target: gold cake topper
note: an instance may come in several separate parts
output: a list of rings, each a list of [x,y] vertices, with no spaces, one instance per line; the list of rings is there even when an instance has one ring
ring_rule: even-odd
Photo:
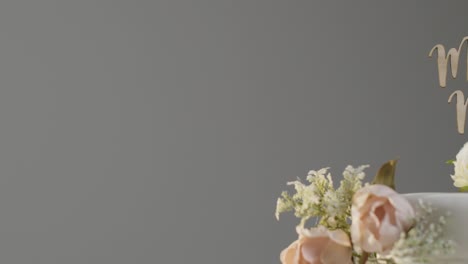
[[[442,89],[446,87],[449,60],[450,62],[451,75],[454,79],[457,77],[459,62],[459,58],[461,51],[464,46],[468,41],[468,36],[463,38],[460,44],[458,49],[454,48],[449,49],[447,54],[445,48],[442,44],[438,44],[433,47],[429,53],[429,57],[432,57],[434,52],[437,51],[437,61],[439,77],[439,84]],[[452,102],[453,97],[456,97],[456,107],[457,125],[457,129],[460,134],[464,134],[467,107],[468,105],[468,100],[465,100],[464,94],[461,90],[457,90],[449,96],[448,103]],[[468,51],[466,60],[467,64],[467,73],[466,77],[468,82]]]

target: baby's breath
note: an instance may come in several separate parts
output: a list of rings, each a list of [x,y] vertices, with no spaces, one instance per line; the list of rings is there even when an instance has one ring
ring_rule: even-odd
[[[306,178],[309,184],[305,184],[298,180],[293,182],[289,182],[288,185],[293,185],[296,193],[290,196],[287,192],[283,192],[277,202],[276,217],[278,218],[281,213],[290,211],[294,211],[296,217],[301,219],[300,225],[303,226],[308,219],[315,217],[320,218],[320,224],[331,229],[339,229],[348,230],[352,199],[354,193],[362,187],[362,181],[365,176],[364,170],[369,165],[365,165],[357,168],[348,165],[343,173],[343,178],[338,189],[334,190],[333,181],[331,175],[328,171],[329,168],[324,168],[317,171],[311,170],[308,174]]]
[[[420,200],[419,203],[420,211],[415,220],[415,226],[406,234],[402,234],[400,240],[396,242],[389,256],[398,264],[421,264],[428,263],[438,256],[452,254],[454,251],[455,242],[445,238],[444,234],[446,223],[445,216],[441,215],[437,221],[431,221],[434,217],[435,211],[430,204],[425,203]]]

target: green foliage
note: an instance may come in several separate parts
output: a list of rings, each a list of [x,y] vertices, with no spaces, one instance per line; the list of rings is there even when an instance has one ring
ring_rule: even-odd
[[[395,189],[395,184],[394,182],[397,160],[391,160],[382,165],[374,179],[372,183],[373,184],[380,184],[385,185],[393,189]]]

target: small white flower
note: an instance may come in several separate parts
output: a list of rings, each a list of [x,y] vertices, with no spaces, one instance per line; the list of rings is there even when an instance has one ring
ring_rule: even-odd
[[[456,156],[456,160],[454,162],[454,175],[450,175],[454,181],[454,186],[459,188],[466,187],[468,186],[468,141],[459,152]]]

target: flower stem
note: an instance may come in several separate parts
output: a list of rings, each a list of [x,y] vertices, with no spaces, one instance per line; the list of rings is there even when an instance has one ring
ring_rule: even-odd
[[[363,252],[362,256],[360,257],[359,264],[365,264],[367,261],[369,257],[369,253],[367,252]]]

